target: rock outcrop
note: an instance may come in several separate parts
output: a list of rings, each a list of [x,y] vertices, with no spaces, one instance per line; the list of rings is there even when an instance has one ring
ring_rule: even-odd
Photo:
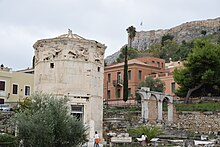
[[[167,34],[169,34],[173,36],[175,41],[178,43],[180,43],[183,41],[190,41],[195,38],[204,36],[205,35],[213,34],[216,33],[220,33],[220,16],[219,18],[213,19],[203,20],[199,21],[195,21],[187,22],[175,27],[169,29],[161,30],[163,29],[157,30],[143,31],[137,32],[133,42],[132,43],[132,47],[136,48],[139,50],[143,50],[147,49],[152,45],[156,43],[160,43],[163,36]],[[116,53],[107,57],[105,60],[106,63],[112,63],[119,55],[118,51],[116,55]]]
[[[113,63],[116,62],[116,61],[120,54],[121,53],[120,50],[111,55],[106,57],[105,60],[105,64],[107,64],[108,65]]]
[[[150,46],[156,43],[160,43],[163,36],[167,34],[174,36],[174,40],[178,43],[180,43],[183,41],[190,41],[195,38],[205,36],[203,35],[207,35],[216,33],[220,33],[220,17],[215,19],[210,19],[201,21],[197,21],[187,22],[173,28],[164,30],[157,30],[145,31],[137,32],[133,42],[132,41],[132,46],[140,50],[148,49],[149,47]]]

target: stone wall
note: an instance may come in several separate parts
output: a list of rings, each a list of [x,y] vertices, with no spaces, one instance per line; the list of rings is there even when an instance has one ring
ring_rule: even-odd
[[[119,112],[121,113],[113,112],[107,112],[109,113],[104,112],[104,120],[103,124],[104,130],[102,131],[111,131],[117,133],[123,133],[127,132],[127,129],[130,128],[143,124],[142,123],[140,119],[141,117],[141,112],[139,111],[135,111],[133,112],[129,112],[125,113]]]
[[[174,123],[172,127],[177,130],[183,130],[188,131],[193,133],[206,134],[210,133],[211,132],[220,132],[220,112],[193,112],[186,111],[182,112],[179,112],[175,113],[174,118]],[[126,132],[128,128],[130,128],[143,124],[142,120],[141,119],[141,111],[136,111],[134,112],[128,112],[118,113],[112,112],[107,114],[106,112],[104,115],[104,128],[117,133],[122,132]],[[167,118],[167,113],[163,111],[163,118]],[[108,121],[106,121],[107,119],[108,117]]]
[[[193,132],[204,133],[216,132],[220,132],[220,112],[182,112],[178,113],[178,120],[176,124],[179,128]]]
[[[12,123],[13,123],[11,120],[11,119],[14,115],[16,113],[12,112],[0,112],[0,130],[1,134],[2,132],[13,133],[14,133],[14,127]]]

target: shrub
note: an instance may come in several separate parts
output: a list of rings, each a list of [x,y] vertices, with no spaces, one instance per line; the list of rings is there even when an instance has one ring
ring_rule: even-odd
[[[0,134],[0,146],[15,147],[19,146],[18,145],[18,142],[16,137],[12,135],[8,134]]]
[[[15,120],[17,124],[19,132],[18,133],[18,138],[24,140],[24,146],[27,147],[31,146],[34,147],[44,146],[51,147],[59,147],[63,146],[68,147],[76,146],[87,141],[86,129],[81,121],[78,120],[69,114],[67,103],[68,100],[65,98],[58,98],[51,95],[43,94],[39,93],[31,96],[31,100],[32,99],[31,103],[28,108],[21,111],[17,113]]]
[[[136,128],[130,128],[128,131],[129,134],[134,137],[140,137],[144,132],[145,136],[146,134],[149,141],[150,140],[155,137],[162,134],[162,130],[158,127],[147,126],[141,125],[143,126],[139,126]]]

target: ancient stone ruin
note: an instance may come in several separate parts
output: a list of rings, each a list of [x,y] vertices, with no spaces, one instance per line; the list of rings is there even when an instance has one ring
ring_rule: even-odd
[[[88,40],[76,34],[73,34],[70,29],[68,33],[54,38],[38,40],[33,46],[35,50],[35,78],[34,76],[35,91],[41,91],[45,93],[53,94],[59,97],[66,97],[70,98],[69,105],[71,115],[75,116],[83,122],[89,128],[88,130],[89,138],[90,142],[93,142],[93,136],[96,130],[102,137],[103,109],[103,84],[104,62],[104,54],[106,47],[105,45],[93,40]]]

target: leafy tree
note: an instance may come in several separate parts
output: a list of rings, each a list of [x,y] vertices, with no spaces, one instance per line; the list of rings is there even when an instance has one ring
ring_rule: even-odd
[[[154,127],[141,125],[142,126],[135,127],[137,128],[132,128],[128,129],[129,134],[135,137],[140,137],[144,132],[145,136],[146,134],[149,141],[150,140],[153,138],[157,137],[157,136],[162,134],[162,130],[158,127]]]
[[[15,118],[19,132],[18,133],[18,137],[24,141],[24,147],[41,147],[45,146],[50,147],[74,147],[78,145],[87,141],[86,135],[86,129],[81,121],[79,121],[75,118],[70,115],[67,108],[67,98],[57,98],[52,95],[43,94],[39,93],[32,95],[32,102],[28,108],[21,111],[17,113]]]
[[[147,51],[148,54],[154,57],[160,58],[160,56],[161,52],[160,54],[162,47],[162,45],[158,43],[159,44],[155,44],[149,47],[149,49]]]
[[[144,81],[140,82],[138,86],[139,88],[142,87],[149,87],[151,91],[164,92],[165,88],[165,83],[161,80],[158,78],[155,79],[151,77],[147,77]]]
[[[194,44],[193,45],[193,41],[188,42],[187,43],[184,39],[181,44],[177,49],[179,49],[171,56],[173,57],[171,57],[173,61],[181,60],[185,60],[189,53],[189,51],[190,53],[192,49]]]
[[[194,43],[194,47],[189,55],[186,59],[186,61],[184,65],[184,68],[174,70],[174,79],[180,86],[180,87],[177,91],[177,95],[183,96],[184,95],[186,99],[185,100],[186,104],[187,103],[189,102],[189,98],[192,94],[193,92],[195,95],[197,90],[199,92],[196,94],[201,94],[201,88],[211,91],[216,90],[214,89],[218,90],[220,86],[220,46],[213,43],[208,39],[204,38],[202,39],[197,39]]]
[[[165,59],[166,62],[168,62],[170,58],[172,58],[175,54],[179,47],[179,46],[176,42],[176,41],[171,40],[168,40],[164,41],[164,42],[160,52],[160,58]]]
[[[127,58],[128,60],[133,59],[138,57],[139,55],[140,54],[138,50],[134,48],[127,48]],[[125,55],[125,47],[121,49],[121,52],[118,58],[117,59],[118,64],[119,63],[124,61]]]
[[[164,45],[165,41],[169,40],[172,41],[174,37],[174,36],[170,34],[165,34],[167,35],[162,36],[161,43],[162,47]]]
[[[24,97],[24,100],[20,102],[19,101],[19,106],[16,110],[15,108],[15,112],[22,112],[27,109],[31,106],[32,100],[30,97],[26,97],[25,99]]]
[[[220,44],[220,37],[218,37],[217,44]]]
[[[159,44],[155,44],[151,46],[150,47],[147,51],[148,54],[155,57],[165,59],[166,63],[167,61],[168,63],[170,58],[174,61],[182,60],[186,58],[187,57],[189,52],[191,51],[193,47],[193,43],[191,42],[189,42],[183,41],[182,44],[178,44],[176,41],[167,39],[163,43],[163,45]]]

